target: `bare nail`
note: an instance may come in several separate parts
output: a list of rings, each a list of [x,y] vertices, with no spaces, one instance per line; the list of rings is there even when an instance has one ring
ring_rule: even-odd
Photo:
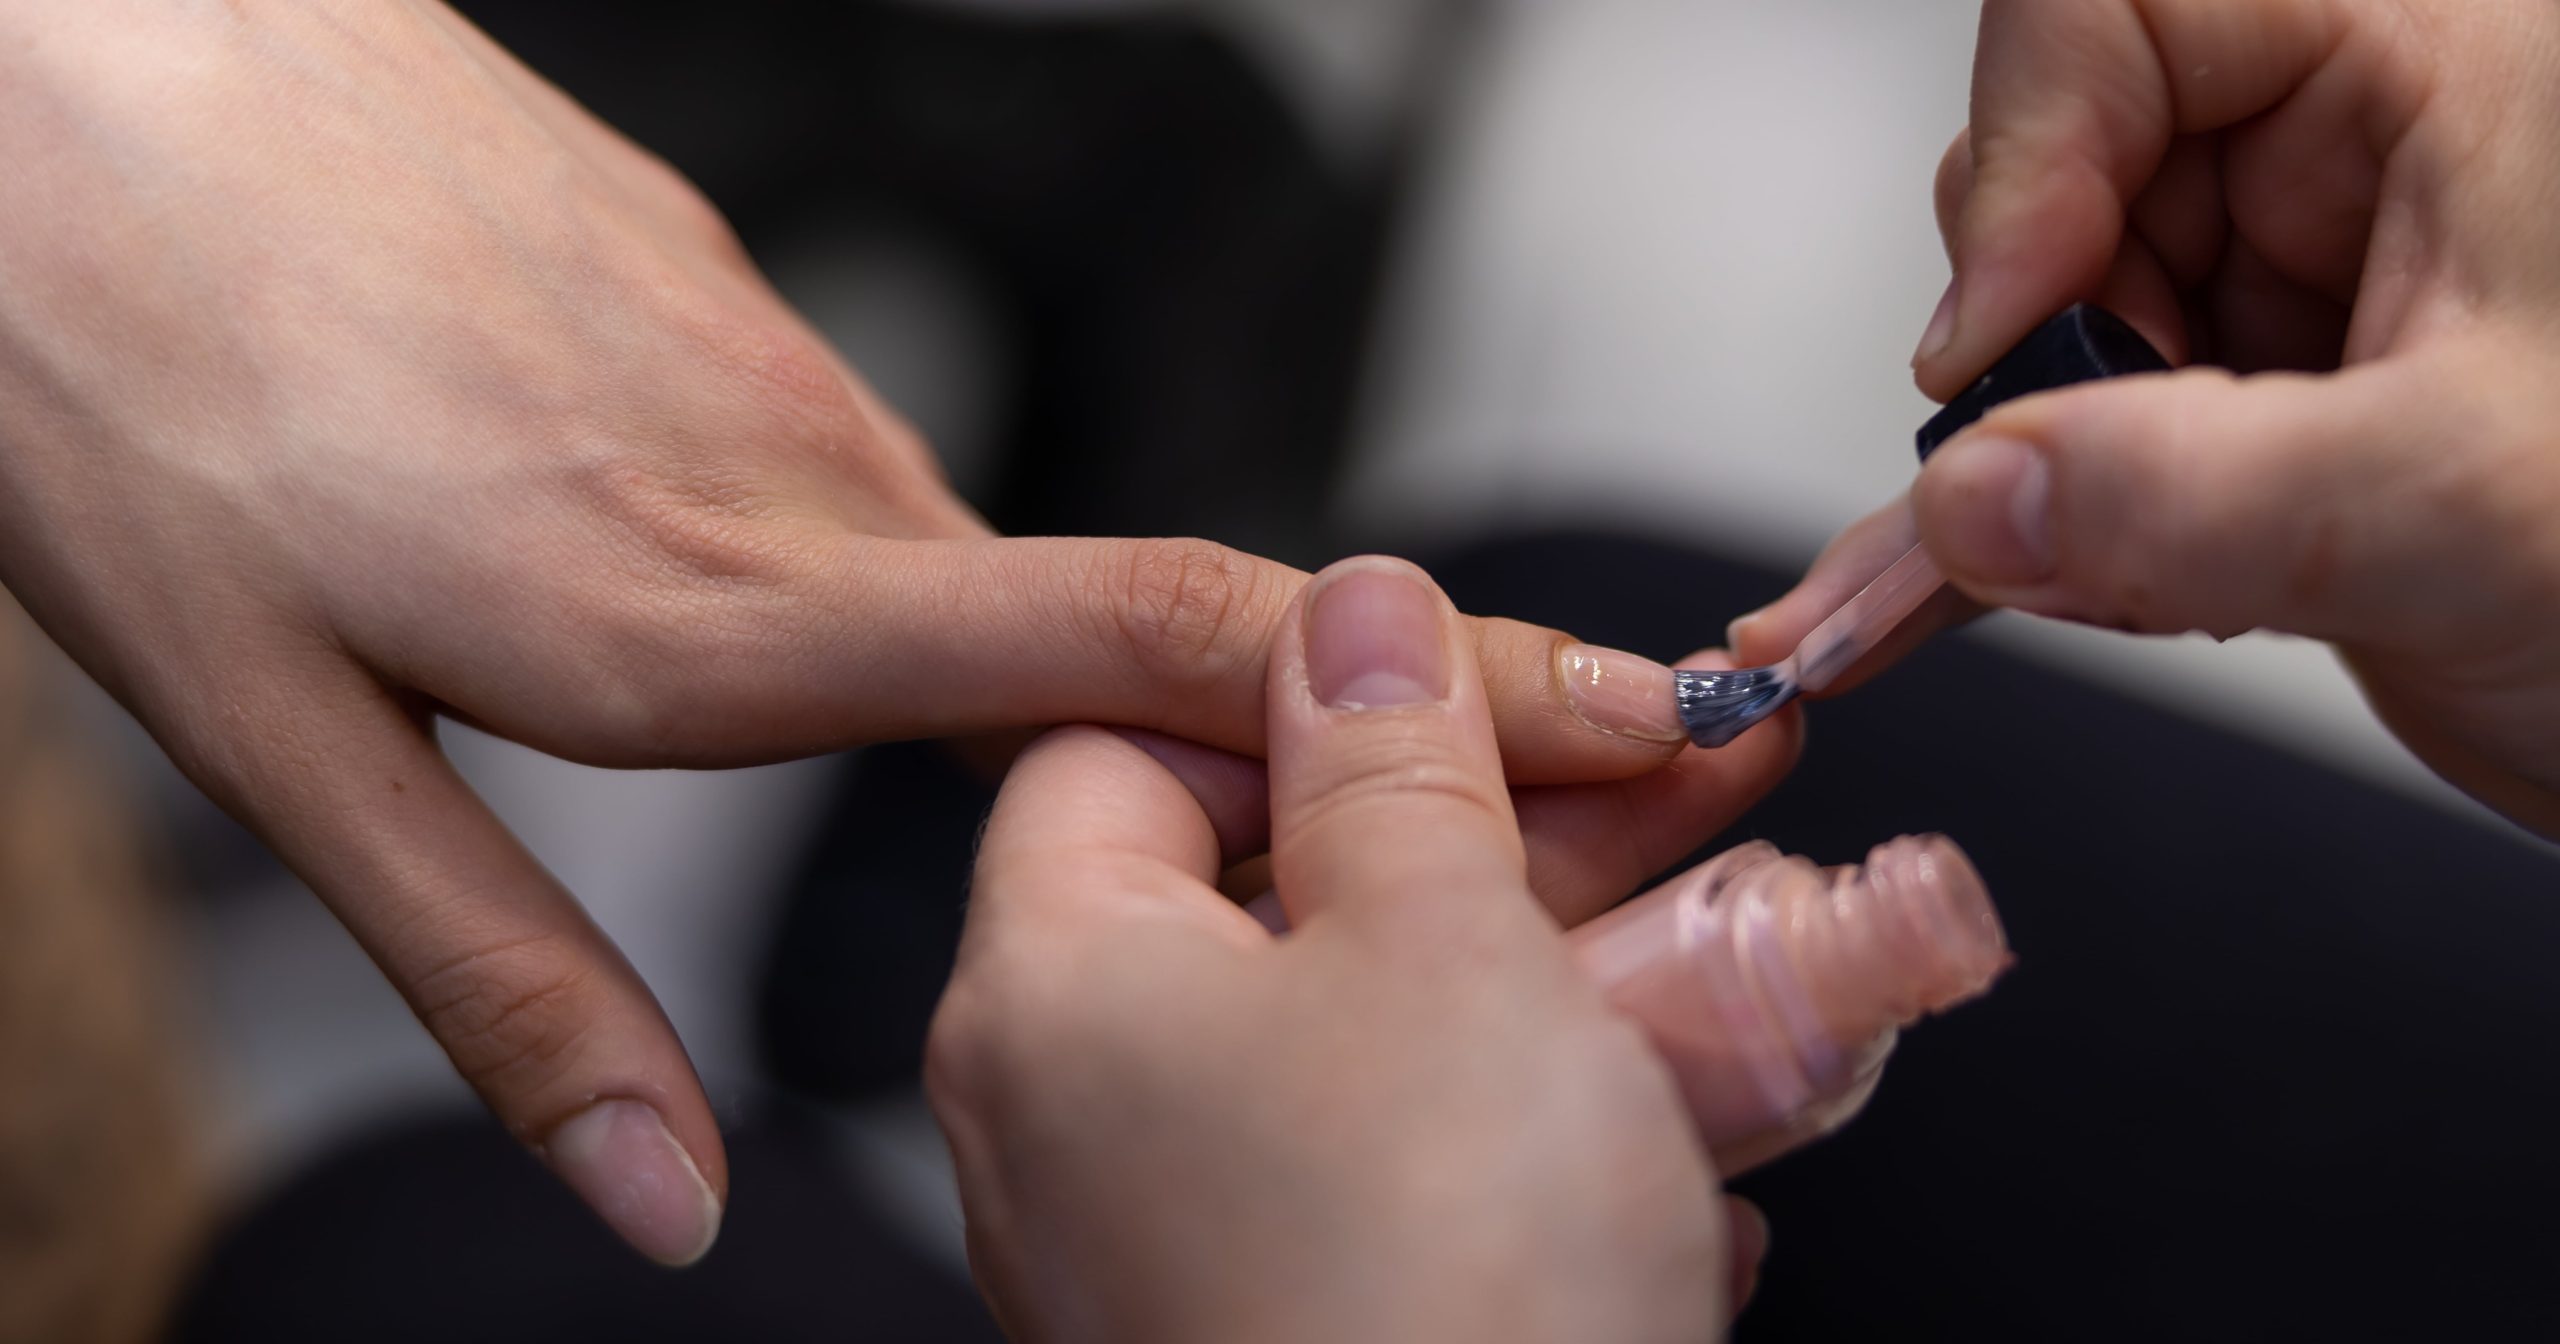
[[[650,1106],[631,1100],[608,1100],[592,1105],[555,1129],[543,1150],[551,1169],[618,1235],[646,1257],[670,1267],[685,1267],[701,1259],[715,1241],[724,1211],[694,1162]]]
[[[1961,281],[1959,277],[1951,280],[1923,335],[1913,360],[1915,367],[1930,362],[1946,351],[1952,344],[1956,334]]]
[[[1310,688],[1317,702],[1332,709],[1359,710],[1406,707],[1435,703],[1447,698],[1450,675],[1442,605],[1437,593],[1408,568],[1388,562],[1360,560],[1319,575],[1306,616],[1304,637]]]

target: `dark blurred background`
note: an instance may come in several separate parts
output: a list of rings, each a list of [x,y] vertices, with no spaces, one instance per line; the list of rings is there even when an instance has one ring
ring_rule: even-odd
[[[1971,10],[1879,0],[1788,6],[1684,0],[1241,0],[1180,3],[476,0],[461,7],[536,68],[707,188],[784,290],[938,443],[963,490],[1008,531],[1209,536],[1308,566],[1364,548],[1428,563],[1462,604],[1669,658],[1718,641],[1725,621],[1772,598],[1831,530],[1899,489],[1922,404],[1901,369],[1942,281],[1926,186],[1963,109]],[[2560,1022],[2560,857],[2486,819],[2403,760],[2318,649],[2261,639],[2218,650],[1993,620],[1816,717],[1804,769],[1736,832],[1837,861],[1899,831],[1955,834],[1990,877],[2023,960],[1994,997],[1910,1034],[1874,1107],[1849,1133],[1742,1183],[1775,1222],[1775,1256],[1738,1339],[2530,1338],[2560,1305],[2560,1163],[2546,1134]],[[101,880],[0,850],[3,965],[95,965],[90,998],[0,1032],[19,1146],[124,1173],[92,1296],[140,1307],[47,1317],[0,1308],[0,1340],[139,1338],[166,1282],[182,1340],[992,1339],[968,1287],[943,1155],[915,1090],[920,1036],[949,957],[986,781],[928,744],[725,776],[587,772],[457,732],[455,755],[660,990],[731,1127],[735,1195],[722,1243],[697,1271],[669,1276],[627,1257],[484,1118],[342,932],[107,713],[86,701],[98,735],[54,750],[122,765],[168,869],[119,877],[121,922],[77,930],[37,896]],[[89,1290],[48,1255],[107,1214],[9,1177],[0,1273],[45,1272],[62,1302]],[[84,1062],[149,1104],[80,1143]],[[61,672],[26,646],[0,724],[36,721]]]

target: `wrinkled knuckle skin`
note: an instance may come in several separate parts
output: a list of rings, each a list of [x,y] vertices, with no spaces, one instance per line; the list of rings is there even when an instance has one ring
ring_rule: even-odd
[[[1366,744],[1332,763],[1320,792],[1304,803],[1298,819],[1301,829],[1316,833],[1338,822],[1373,816],[1381,810],[1427,805],[1458,808],[1481,814],[1491,823],[1512,825],[1502,786],[1453,758],[1401,739]]]
[[[577,1048],[606,1009],[594,978],[551,939],[537,938],[470,953],[430,973],[411,986],[410,998],[420,1019],[445,1050],[458,1072],[485,1095],[521,1096],[538,1091],[566,1076]]]
[[[600,521],[608,541],[618,541],[625,560],[615,568],[634,581],[688,586],[771,587],[783,569],[770,503],[747,467],[717,455],[703,455],[612,434],[570,449],[562,458],[569,493],[587,517]]]
[[[1110,588],[1102,596],[1114,620],[1113,637],[1125,648],[1133,665],[1154,684],[1194,684],[1217,679],[1233,660],[1239,619],[1256,608],[1261,580],[1254,562],[1229,548],[1199,539],[1146,541],[1126,548],[1101,578]]]

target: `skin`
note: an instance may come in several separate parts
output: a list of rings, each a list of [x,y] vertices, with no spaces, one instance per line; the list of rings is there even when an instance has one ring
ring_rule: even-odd
[[[493,1110],[652,1256],[681,1263],[707,1248],[727,1181],[716,1126],[682,1046],[629,964],[447,765],[434,737],[441,716],[571,759],[610,767],[736,767],[880,740],[1086,721],[1131,725],[1250,755],[1264,750],[1265,653],[1304,576],[1204,541],[1002,540],[950,492],[926,445],[768,289],[717,213],[672,172],[585,114],[440,5],[419,0],[49,0],[0,8],[0,338],[0,581],[208,794],[258,832],[343,920]],[[1586,909],[1621,871],[1671,861],[1767,787],[1794,753],[1792,726],[1729,759],[1661,770],[1679,744],[1600,729],[1574,714],[1556,668],[1565,635],[1506,621],[1462,626],[1531,835],[1528,863],[1560,910]],[[651,1190],[676,1181],[701,1197],[632,1205],[625,1178],[652,1152]]]
[[[1610,1009],[1528,884],[1523,819],[1505,788],[1484,687],[1457,616],[1419,570],[1375,558],[1328,568],[1281,626],[1269,667],[1269,768],[1159,737],[1071,727],[1040,740],[1009,777],[986,833],[958,970],[931,1031],[927,1089],[956,1157],[975,1271],[1010,1334],[1036,1341],[1408,1339],[1691,1341],[1718,1336],[1766,1236],[1755,1214],[1722,1208],[1714,1172],[1665,1068],[1631,1020]],[[1277,941],[1216,886],[1221,871],[1267,839],[1291,934]],[[1391,663],[1413,673],[1399,692],[1352,674]]]
[[[2560,253],[2548,241],[2560,175],[2560,9],[2537,0],[1993,0],[1984,6],[1970,127],[1945,158],[1937,204],[1956,278],[1915,364],[1923,389],[1946,400],[2052,312],[2086,298],[2121,312],[2174,359],[2215,365],[2013,402],[1935,456],[1909,498],[1845,532],[1793,594],[1735,625],[1735,648],[1744,664],[1775,660],[1916,533],[1960,592],[1860,669],[1869,676],[1928,632],[1992,605],[2145,633],[2283,631],[2332,642],[2387,725],[2435,771],[2525,827],[2560,838],[2560,436]]]

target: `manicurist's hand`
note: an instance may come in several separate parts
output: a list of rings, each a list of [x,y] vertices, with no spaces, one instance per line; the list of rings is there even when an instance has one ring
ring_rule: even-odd
[[[2560,253],[2552,229],[2560,188],[2560,8],[2538,0],[1989,0],[1984,9],[1971,126],[1944,162],[1938,204],[1957,278],[1919,353],[1920,383],[1940,399],[1954,395],[2047,316],[2087,298],[2122,312],[2174,358],[2222,366],[2047,395],[2006,406],[1932,459],[1905,508],[1869,520],[1843,537],[1798,591],[1736,629],[1743,662],[1775,658],[1916,532],[1959,588],[1977,602],[2147,632],[2282,630],[2335,642],[2390,728],[2451,782],[2531,828],[2560,836]]]
[[[925,446],[771,294],[718,217],[687,185],[543,84],[440,5],[419,0],[27,0],[0,15],[0,579],[200,784],[268,840],[347,924],[497,1114],[643,1252],[681,1263],[710,1244],[726,1182],[715,1124],[679,1042],[628,964],[445,764],[432,732],[442,714],[584,763],[718,767],[795,756],[865,741],[1084,720],[1134,725],[1249,754],[1263,750],[1264,653],[1303,576],[1206,543],[999,540],[949,492]],[[1648,774],[1678,751],[1666,671],[1514,623],[1472,622],[1455,648],[1498,723],[1502,765],[1559,834],[1610,832],[1622,867],[1668,863],[1781,770],[1793,740],[1770,734],[1751,760]],[[1618,827],[1629,789],[1688,809],[1650,830]]]
[[[1271,658],[1268,790],[1260,765],[1157,737],[1074,727],[1043,738],[1013,769],[986,834],[958,971],[934,1025],[927,1084],[958,1163],[974,1267],[1008,1330],[1031,1341],[1698,1340],[1715,1337],[1762,1238],[1756,1214],[1729,1212],[1669,1075],[1632,1022],[1608,1008],[1528,886],[1525,851],[1466,628],[1418,570],[1362,559],[1327,569],[1282,623]],[[1276,940],[1214,886],[1223,867],[1267,839],[1291,933]]]

